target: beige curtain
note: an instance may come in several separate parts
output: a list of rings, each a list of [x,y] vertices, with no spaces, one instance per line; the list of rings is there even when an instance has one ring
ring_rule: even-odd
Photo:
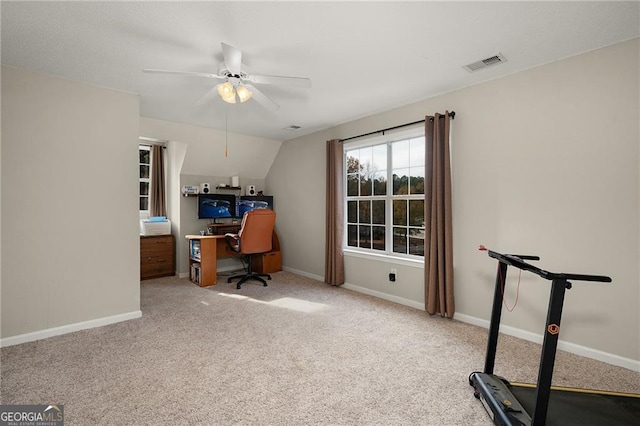
[[[150,216],[166,216],[166,205],[165,182],[164,147],[157,145],[151,145],[151,166],[150,189]]]
[[[326,235],[325,258],[325,283],[336,286],[343,285],[345,280],[343,252],[342,246],[344,229],[343,215],[343,146],[341,140],[331,140],[326,142]]]
[[[425,179],[432,184],[425,184],[425,304],[427,312],[432,315],[438,313],[443,317],[453,318],[455,310],[454,297],[452,219],[451,179],[449,142],[450,138],[450,117],[447,110],[444,115],[427,116],[425,120],[425,140],[426,144]]]

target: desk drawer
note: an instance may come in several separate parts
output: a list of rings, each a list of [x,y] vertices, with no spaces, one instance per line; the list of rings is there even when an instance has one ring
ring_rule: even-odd
[[[268,274],[277,272],[282,269],[282,255],[280,251],[272,251],[263,254],[255,255],[252,260],[253,264],[253,270],[258,273]]]

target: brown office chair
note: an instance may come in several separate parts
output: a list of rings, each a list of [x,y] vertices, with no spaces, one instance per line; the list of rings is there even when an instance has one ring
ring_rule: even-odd
[[[231,250],[242,255],[248,259],[247,273],[232,275],[226,282],[231,283],[233,279],[240,278],[237,284],[237,289],[240,289],[242,284],[249,279],[254,279],[263,283],[263,287],[268,285],[262,277],[272,280],[270,274],[261,274],[253,272],[252,267],[252,255],[271,251],[272,247],[272,236],[275,223],[276,215],[273,210],[265,209],[255,209],[244,214],[240,231],[236,234],[226,233],[225,237],[228,245]]]

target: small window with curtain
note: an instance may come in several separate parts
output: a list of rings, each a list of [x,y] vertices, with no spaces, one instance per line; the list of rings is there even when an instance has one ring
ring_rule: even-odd
[[[421,131],[414,130],[412,135],[392,139],[388,137],[382,142],[380,137],[356,144],[346,144],[344,148],[345,156],[345,180],[346,184],[345,209],[346,249],[403,257],[424,257],[425,222],[424,214],[425,162],[425,140]]]
[[[149,146],[141,145],[139,147],[139,207],[140,213],[146,213],[148,216],[149,208],[150,184],[151,160],[151,154]]]

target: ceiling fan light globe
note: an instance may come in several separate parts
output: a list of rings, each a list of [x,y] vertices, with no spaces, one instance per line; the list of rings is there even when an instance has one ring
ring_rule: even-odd
[[[235,103],[236,101],[235,97],[236,93],[235,94],[234,86],[230,82],[226,82],[217,86],[217,91],[220,96],[225,102],[230,103]]]
[[[239,98],[241,103],[251,99],[251,98],[253,94],[249,89],[244,86],[240,86],[237,88],[237,92],[238,98]]]
[[[222,84],[219,84],[217,87],[218,94],[222,97],[228,96],[233,94],[234,90],[233,86],[230,82],[226,82]]]
[[[230,93],[232,94],[226,95],[221,97],[223,101],[231,104],[235,104],[236,102],[236,98],[235,93]]]

